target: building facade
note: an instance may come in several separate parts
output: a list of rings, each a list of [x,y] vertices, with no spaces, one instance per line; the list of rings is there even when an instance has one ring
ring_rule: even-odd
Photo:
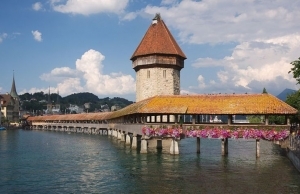
[[[10,93],[2,94],[0,94],[1,110],[1,115],[0,113],[1,118],[1,122],[3,123],[7,122],[8,123],[18,123],[20,118],[20,100],[16,90],[15,82],[14,75],[12,84],[11,91]]]
[[[180,71],[184,66],[185,55],[175,40],[159,14],[157,13],[143,38],[133,54],[131,58],[133,68],[136,72],[136,102],[158,95],[180,95]]]
[[[56,102],[52,101],[51,102],[50,87],[49,89],[48,96],[47,109],[45,110],[45,114],[61,114],[61,109],[59,97],[59,90],[57,93],[57,97]]]

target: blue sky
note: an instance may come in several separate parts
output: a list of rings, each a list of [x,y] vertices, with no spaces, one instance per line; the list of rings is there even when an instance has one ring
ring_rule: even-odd
[[[150,25],[155,14],[159,13],[187,57],[184,69],[181,70],[181,94],[236,93],[261,93],[264,87],[273,95],[277,95],[286,88],[299,89],[294,78],[288,72],[291,68],[290,63],[300,57],[300,11],[300,1],[290,0],[241,0],[237,1],[227,0],[204,0],[200,1],[186,0],[181,1],[173,0],[154,0],[150,1],[138,0],[48,0],[42,1],[28,0],[24,1],[16,0],[2,0],[0,4],[0,69],[1,74],[0,93],[5,93],[10,91],[14,71],[17,91],[20,95],[26,92],[32,93],[42,91],[47,93],[50,86],[52,93],[59,91],[60,95],[64,96],[80,92],[90,92],[100,97],[122,97],[135,101],[135,72],[132,68],[130,58]]]

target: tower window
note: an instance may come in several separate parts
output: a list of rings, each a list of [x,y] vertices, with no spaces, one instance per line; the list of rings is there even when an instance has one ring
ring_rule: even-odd
[[[147,73],[147,78],[150,78],[150,70],[148,70]]]
[[[163,70],[163,78],[166,78],[166,70]]]

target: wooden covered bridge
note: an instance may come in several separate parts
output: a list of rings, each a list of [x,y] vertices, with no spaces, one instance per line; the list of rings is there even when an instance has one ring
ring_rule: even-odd
[[[289,105],[270,94],[205,94],[203,95],[163,95],[151,97],[128,106],[120,110],[112,112],[87,113],[81,114],[49,115],[29,117],[27,119],[31,129],[63,131],[68,132],[99,134],[104,134],[111,135],[124,142],[131,145],[132,150],[140,147],[140,153],[147,153],[147,149],[150,147],[169,149],[171,154],[179,154],[178,141],[186,136],[191,137],[197,137],[197,152],[200,152],[200,138],[208,137],[222,139],[222,155],[228,154],[228,138],[234,138],[245,137],[242,130],[247,130],[249,136],[249,129],[253,129],[263,131],[275,130],[277,141],[287,137],[280,137],[279,131],[284,131],[288,133],[290,126],[290,116],[297,114],[298,111]],[[233,119],[235,115],[258,115],[263,118],[263,122],[259,123],[238,123]],[[269,115],[280,115],[285,117],[285,123],[278,125],[269,125]],[[251,135],[248,137],[257,139],[256,150],[259,157],[259,138],[267,139],[260,133],[260,135]],[[219,116],[223,120],[203,120],[203,115],[209,115],[209,117]],[[206,129],[206,135],[203,135],[203,129]],[[181,118],[191,118],[186,120]],[[213,129],[210,134],[209,129]]]

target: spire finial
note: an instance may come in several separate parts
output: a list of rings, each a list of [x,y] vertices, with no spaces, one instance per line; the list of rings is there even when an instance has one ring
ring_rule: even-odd
[[[48,94],[48,104],[52,103],[51,102],[50,95],[50,87],[49,85]]]
[[[59,89],[57,87],[57,97],[56,104],[59,104],[60,103],[59,98]]]
[[[156,14],[152,21],[152,24],[157,24],[157,22],[161,20],[161,17],[159,13],[156,13]]]
[[[160,13],[156,13],[155,18],[154,16],[153,20],[160,20],[161,18]]]

